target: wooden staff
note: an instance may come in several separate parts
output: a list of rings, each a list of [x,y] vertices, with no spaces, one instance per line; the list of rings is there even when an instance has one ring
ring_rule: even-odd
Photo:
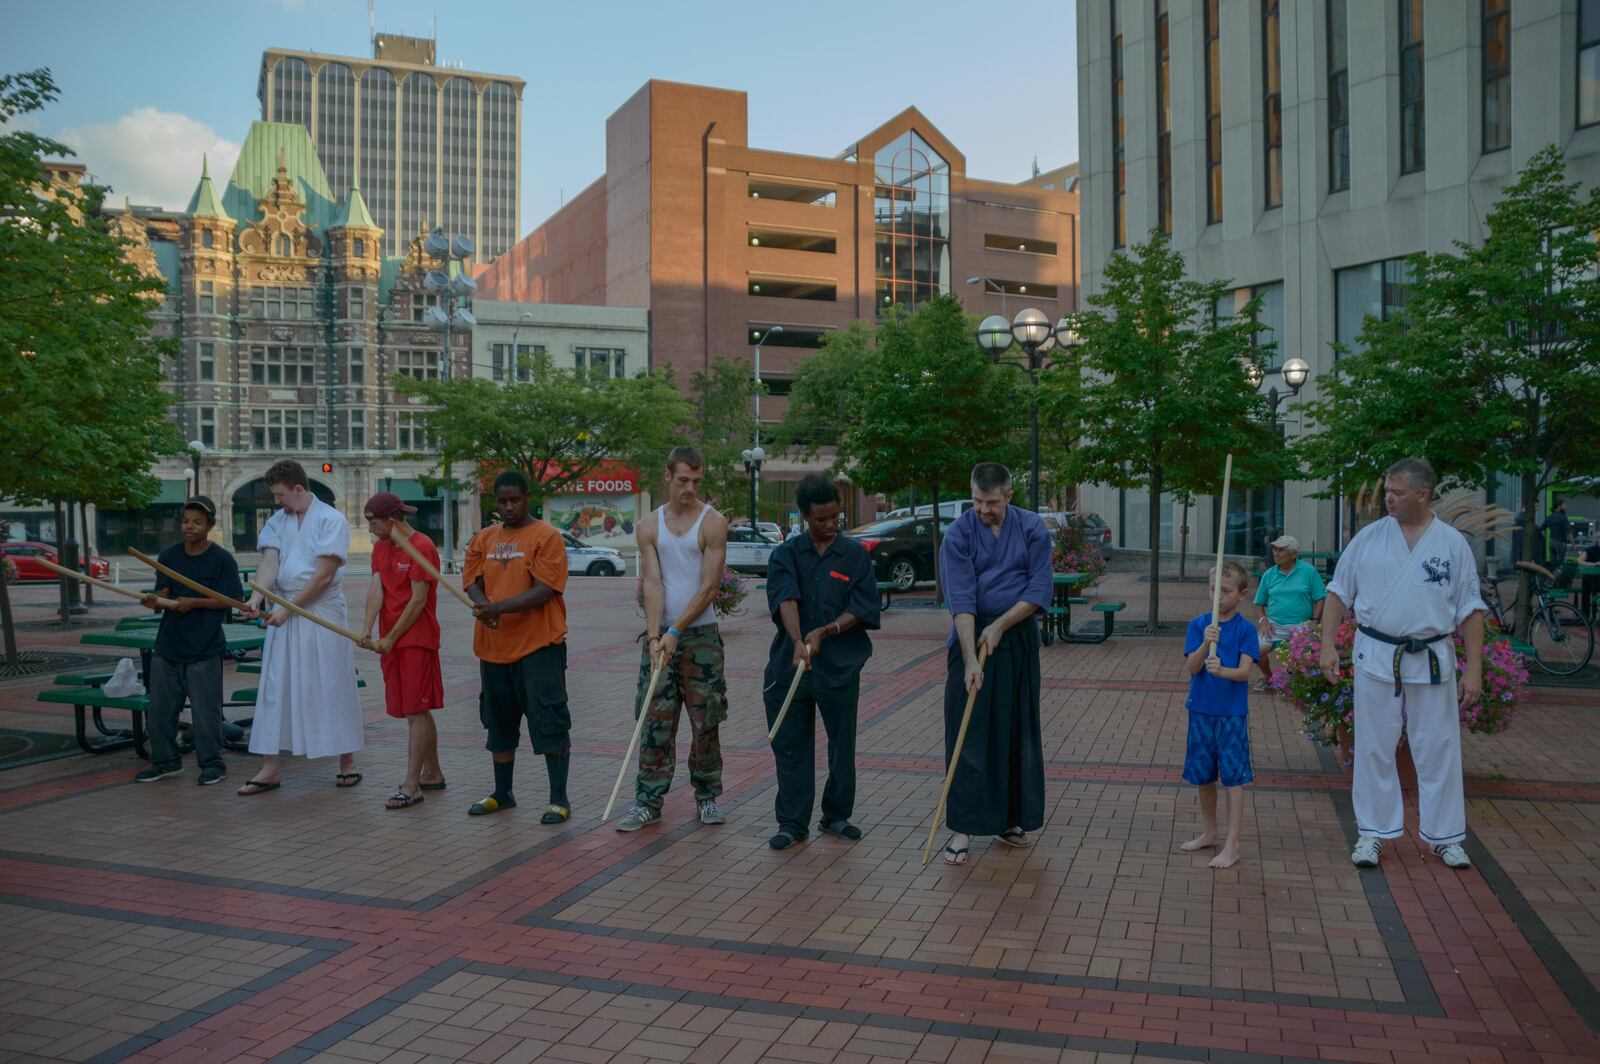
[[[249,612],[250,608],[247,603],[221,593],[187,577],[164,565],[155,559],[134,548],[130,548],[129,553],[142,562],[184,586],[201,593],[207,597],[243,612]]]
[[[97,588],[110,592],[139,600],[145,599],[145,595],[131,588],[124,588],[79,572],[65,568],[42,558],[34,558],[38,563],[62,576],[69,577]],[[177,607],[177,602],[171,599],[156,597],[157,606],[164,609]]]
[[[355,633],[332,623],[266,589],[254,581],[250,581],[248,586],[274,603],[282,606],[295,614],[313,622],[332,632],[342,636],[359,645],[363,645],[363,639]]]
[[[797,669],[779,713],[776,717],[768,736],[769,745],[773,741],[794,699],[804,673],[809,670],[809,651],[803,667]]]
[[[390,540],[409,555],[412,559],[429,577],[452,593],[474,613],[478,607],[465,592],[453,582],[447,583],[437,569],[410,543],[408,538],[400,535],[398,528],[391,528]]]
[[[1217,538],[1217,558],[1213,581],[1211,623],[1216,624],[1216,615],[1220,606],[1220,589],[1224,559],[1225,533],[1231,482],[1232,452],[1226,456]],[[1207,657],[1214,657],[1217,653],[1217,647],[1213,645]]]
[[[634,754],[642,733],[643,726],[666,662],[663,655],[653,669],[643,702],[640,707],[635,727],[632,734],[622,766],[602,817],[602,822],[609,819],[622,783],[633,763]]]
[[[922,863],[924,867],[929,863],[938,829],[942,820],[955,773],[960,757],[978,692],[975,687],[969,694],[959,728],[940,798],[933,817]],[[988,653],[987,644],[982,644],[979,649],[978,658],[981,671]]]

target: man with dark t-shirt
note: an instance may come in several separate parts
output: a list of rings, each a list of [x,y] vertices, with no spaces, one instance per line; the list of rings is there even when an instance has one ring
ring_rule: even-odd
[[[151,745],[151,764],[135,778],[140,782],[152,782],[182,773],[182,759],[177,743],[178,719],[186,697],[190,705],[200,785],[216,784],[227,776],[222,754],[222,658],[226,647],[222,627],[229,606],[158,573],[158,587],[142,601],[152,609],[158,596],[177,601],[162,616],[147,681],[149,692],[147,714]],[[244,597],[237,564],[232,554],[207,539],[217,517],[214,503],[204,495],[188,499],[181,512],[181,542],[162,551],[157,560],[168,568],[235,600]]]

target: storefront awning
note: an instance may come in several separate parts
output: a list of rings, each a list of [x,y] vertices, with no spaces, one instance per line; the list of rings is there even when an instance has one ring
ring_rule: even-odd
[[[425,501],[438,501],[437,491],[433,495],[429,494],[418,479],[394,478],[389,481],[389,490],[404,501],[410,503]]]
[[[188,481],[184,479],[174,480],[162,479],[159,493],[147,504],[152,506],[163,505],[180,505],[188,499]]]

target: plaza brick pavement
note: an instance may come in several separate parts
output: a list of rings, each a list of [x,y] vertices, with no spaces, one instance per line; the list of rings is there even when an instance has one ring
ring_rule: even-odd
[[[769,626],[758,605],[726,627],[732,710],[725,732],[727,825],[701,828],[681,768],[661,826],[622,836],[598,820],[629,735],[639,627],[631,580],[574,579],[569,683],[574,720],[573,822],[542,827],[543,765],[524,750],[518,766],[519,809],[481,819],[464,815],[488,783],[465,610],[443,595],[447,708],[438,714],[448,787],[407,812],[381,807],[404,764],[404,728],[384,716],[376,662],[362,652],[367,733],[361,787],[335,790],[333,761],[289,763],[280,792],[236,798],[253,759],[233,754],[228,786],[198,789],[193,778],[136,786],[132,752],[45,760],[0,772],[0,1058],[71,1060],[641,1061],[1098,1060],[1576,1061],[1600,1059],[1600,837],[1596,690],[1541,688],[1509,735],[1465,741],[1474,869],[1453,873],[1408,840],[1390,846],[1378,871],[1352,869],[1348,776],[1328,751],[1309,744],[1282,703],[1251,695],[1256,784],[1248,790],[1242,863],[1221,873],[1176,847],[1197,828],[1193,791],[1179,782],[1185,724],[1177,636],[1120,635],[1102,646],[1058,645],[1043,650],[1047,824],[1028,851],[976,841],[968,865],[920,864],[940,781],[944,614],[906,603],[888,612],[862,687],[856,844],[823,836],[783,854],[768,850],[775,782],[758,706]],[[39,678],[0,683],[0,728],[67,731],[65,708],[36,703]],[[50,590],[17,593],[24,647],[75,647],[80,634],[45,631]],[[1180,620],[1201,610],[1202,584],[1167,586],[1163,616]],[[1113,573],[1102,592],[1129,601],[1124,628],[1141,615],[1146,585]],[[353,614],[367,582],[352,572]],[[100,605],[94,624],[128,612]]]

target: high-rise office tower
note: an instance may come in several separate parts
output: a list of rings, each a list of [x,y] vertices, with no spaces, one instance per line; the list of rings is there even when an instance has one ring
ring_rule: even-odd
[[[346,189],[356,177],[375,222],[384,232],[384,254],[404,254],[407,242],[422,229],[437,225],[475,240],[478,261],[489,262],[514,244],[520,231],[519,115],[525,81],[511,76],[480,73],[438,64],[433,39],[376,34],[372,60],[275,48],[263,52],[258,92],[263,120],[301,124],[307,128],[333,188]]]

